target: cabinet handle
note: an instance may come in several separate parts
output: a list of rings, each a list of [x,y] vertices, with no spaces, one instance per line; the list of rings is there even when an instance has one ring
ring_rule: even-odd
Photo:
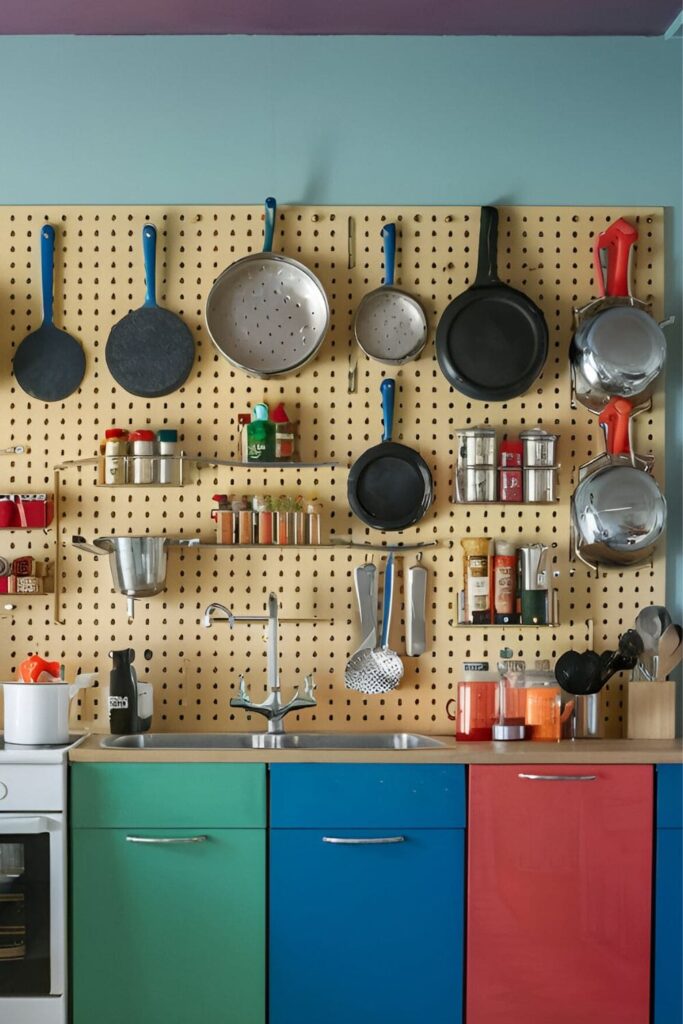
[[[174,844],[183,844],[200,843],[208,840],[208,835],[198,835],[186,837],[154,837],[126,835],[126,842],[145,844],[159,845]]]
[[[322,836],[322,842],[331,844],[344,845],[366,845],[393,844],[405,842],[405,836],[400,835],[396,836],[367,838],[332,837],[328,836]]]
[[[581,782],[598,780],[596,775],[539,775],[535,774],[519,773],[517,778],[535,781]]]

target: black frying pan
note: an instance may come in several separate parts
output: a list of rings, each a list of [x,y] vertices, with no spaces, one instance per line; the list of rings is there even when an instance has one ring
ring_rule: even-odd
[[[441,370],[452,387],[471,398],[487,401],[504,401],[524,394],[540,373],[547,357],[548,345],[547,325],[540,309],[523,293],[501,282],[497,275],[498,211],[492,207],[482,207],[477,274],[473,285],[450,303],[442,315],[436,332],[436,353]]]
[[[164,396],[180,388],[190,374],[194,360],[194,340],[189,329],[179,316],[157,305],[155,292],[156,230],[152,224],[146,224],[143,229],[143,251],[146,282],[146,292],[144,306],[130,312],[112,328],[105,349],[107,366],[118,384],[128,392],[139,397],[152,398]]]
[[[433,483],[429,468],[418,452],[404,445],[392,441],[395,383],[393,379],[384,379],[381,385],[384,425],[382,441],[363,453],[352,466],[349,474],[347,491],[349,503],[353,513],[369,527],[385,531],[401,530],[413,525],[421,519],[433,500]]]
[[[40,233],[43,319],[41,326],[22,340],[14,356],[13,371],[18,384],[31,397],[45,402],[61,401],[70,395],[80,386],[85,370],[85,358],[83,350],[78,341],[66,332],[56,327],[53,321],[53,287],[55,230],[50,224],[44,224]]]

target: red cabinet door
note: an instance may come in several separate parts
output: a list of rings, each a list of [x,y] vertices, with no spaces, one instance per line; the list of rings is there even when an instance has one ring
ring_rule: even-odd
[[[467,972],[466,1024],[649,1024],[653,793],[652,766],[498,766],[474,765],[469,774]]]

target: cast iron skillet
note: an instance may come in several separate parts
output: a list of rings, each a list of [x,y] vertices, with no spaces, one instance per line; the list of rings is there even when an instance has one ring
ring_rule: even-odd
[[[354,514],[371,528],[386,531],[402,530],[417,523],[423,516],[433,500],[433,484],[430,470],[418,452],[404,445],[391,441],[394,407],[395,383],[393,379],[384,379],[381,385],[384,425],[384,431],[381,443],[367,450],[356,461],[349,472],[347,493],[350,506]]]
[[[473,285],[450,303],[442,315],[436,332],[436,351],[440,369],[452,387],[469,397],[487,402],[508,400],[524,394],[543,369],[548,350],[548,334],[547,325],[541,310],[523,293],[501,282],[497,275],[498,211],[492,207],[482,207],[477,274]]]

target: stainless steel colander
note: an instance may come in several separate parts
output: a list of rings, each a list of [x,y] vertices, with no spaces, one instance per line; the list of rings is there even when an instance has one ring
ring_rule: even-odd
[[[272,253],[276,208],[275,198],[265,200],[264,252],[249,255],[237,261],[220,274],[209,293],[206,308],[207,327],[217,349],[232,365],[252,376],[263,379],[295,373],[315,356],[323,341],[329,322],[329,307],[327,297],[319,280],[305,265],[284,255]]]

